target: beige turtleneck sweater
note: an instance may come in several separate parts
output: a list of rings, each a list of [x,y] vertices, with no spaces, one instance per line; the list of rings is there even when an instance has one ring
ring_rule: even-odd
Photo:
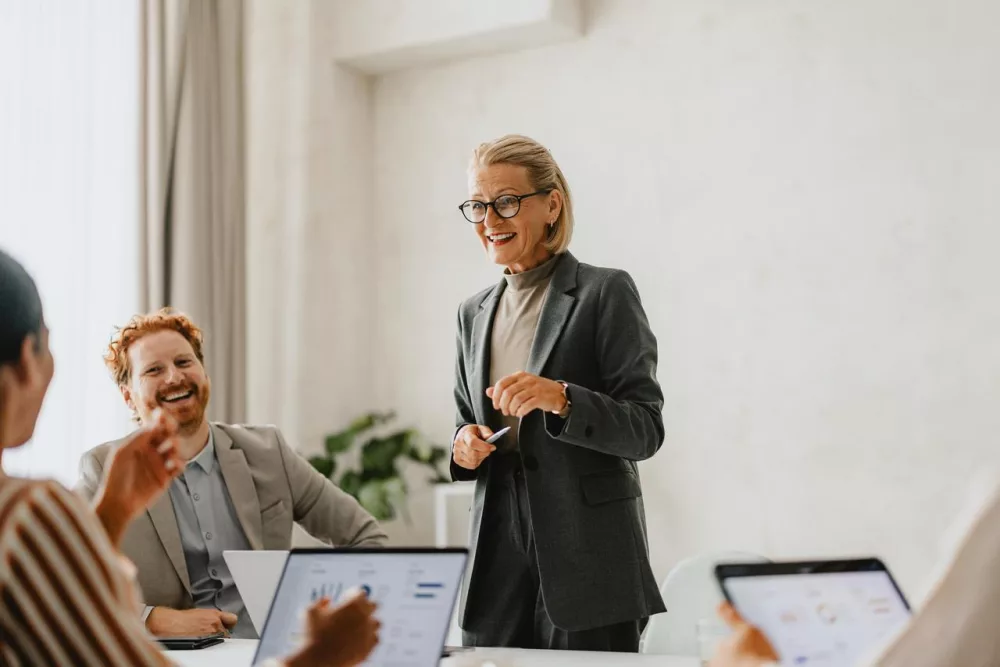
[[[517,274],[504,273],[506,285],[499,302],[494,319],[491,339],[490,372],[490,384],[494,385],[501,379],[515,372],[525,370],[534,338],[545,294],[560,256],[555,256],[536,268]],[[497,444],[498,451],[514,451],[518,448],[517,437],[519,422],[518,418],[503,416],[503,425],[511,427],[511,431]]]

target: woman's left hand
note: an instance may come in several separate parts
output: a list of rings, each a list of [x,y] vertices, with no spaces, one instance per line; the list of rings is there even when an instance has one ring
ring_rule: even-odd
[[[561,383],[522,371],[518,371],[501,379],[493,386],[487,388],[486,393],[492,400],[494,409],[499,410],[503,415],[522,418],[536,409],[559,414],[565,409],[567,402],[564,387]]]

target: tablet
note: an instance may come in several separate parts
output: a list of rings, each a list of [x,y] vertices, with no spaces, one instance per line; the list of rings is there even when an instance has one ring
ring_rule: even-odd
[[[800,665],[830,667],[848,667],[877,649],[895,632],[908,622],[911,614],[908,603],[887,568],[878,558],[803,562],[723,564],[716,566],[716,576],[726,598],[749,623],[761,629],[770,640],[784,665]]]

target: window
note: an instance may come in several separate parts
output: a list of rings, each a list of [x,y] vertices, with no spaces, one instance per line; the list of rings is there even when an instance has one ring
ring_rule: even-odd
[[[53,477],[66,484],[76,483],[80,454],[103,441],[120,437],[131,429],[128,412],[100,358],[115,325],[126,321],[139,304],[137,273],[139,202],[139,3],[134,0],[2,0],[0,8],[0,246],[19,259],[34,276],[42,296],[57,368],[32,443],[3,454],[7,473]]]

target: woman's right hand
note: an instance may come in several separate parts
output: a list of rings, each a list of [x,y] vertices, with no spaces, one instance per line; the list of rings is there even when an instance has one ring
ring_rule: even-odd
[[[177,451],[176,442],[177,423],[158,409],[153,425],[142,430],[111,453],[105,465],[106,472],[94,502],[94,510],[105,528],[112,543],[118,545],[125,530],[134,517],[142,513],[169,487],[172,480],[183,472],[184,464]]]
[[[306,628],[306,643],[299,653],[285,661],[286,667],[353,667],[365,661],[378,643],[380,622],[373,616],[376,606],[360,591],[355,595],[348,598],[336,607],[332,606],[328,598],[322,598],[307,609]]]
[[[489,427],[478,425],[467,425],[461,428],[456,436],[453,448],[453,459],[455,463],[463,468],[471,470],[476,470],[488,456],[495,451],[496,447],[484,441],[494,434]]]

